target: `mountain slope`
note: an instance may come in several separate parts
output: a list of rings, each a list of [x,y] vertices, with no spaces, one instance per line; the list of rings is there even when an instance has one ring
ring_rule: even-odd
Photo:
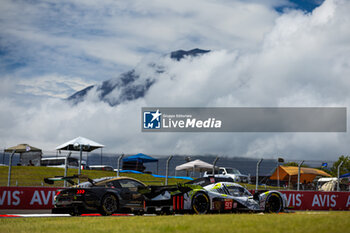
[[[73,104],[77,104],[85,100],[87,95],[91,92],[95,91],[98,97],[98,100],[108,103],[111,106],[116,106],[124,102],[133,100],[144,97],[149,89],[156,81],[155,75],[165,72],[164,68],[160,66],[153,62],[147,64],[149,70],[150,70],[149,74],[141,75],[136,68],[122,74],[116,78],[104,81],[102,84],[89,86],[75,93],[66,99]],[[197,48],[188,51],[182,50],[175,51],[170,53],[169,57],[174,61],[178,62],[188,57],[196,57],[206,53],[210,53],[210,50],[202,50]]]

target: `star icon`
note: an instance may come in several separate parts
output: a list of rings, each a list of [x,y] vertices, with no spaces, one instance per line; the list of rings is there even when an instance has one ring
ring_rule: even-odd
[[[159,121],[159,116],[161,116],[161,113],[159,113],[159,109],[157,109],[156,113],[152,113],[153,118],[152,118],[151,122],[153,122],[155,120]]]

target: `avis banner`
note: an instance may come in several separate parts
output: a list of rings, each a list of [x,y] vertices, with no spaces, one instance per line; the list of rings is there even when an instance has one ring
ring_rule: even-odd
[[[53,205],[54,198],[56,191],[61,188],[41,187],[0,187],[0,209],[52,209]]]
[[[299,210],[350,210],[350,192],[331,192],[309,191],[281,191],[286,198],[287,206],[292,209]]]
[[[0,187],[0,209],[52,209],[54,202],[54,196],[59,188],[43,187]],[[350,210],[350,192],[327,192],[305,191],[281,191],[286,198],[287,206],[292,209],[299,210]]]

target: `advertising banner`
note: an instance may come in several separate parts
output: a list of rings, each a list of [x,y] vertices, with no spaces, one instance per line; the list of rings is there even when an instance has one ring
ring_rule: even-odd
[[[0,187],[0,209],[52,209],[54,202],[54,197],[57,190],[62,188],[40,187]],[[286,198],[287,205],[290,209],[299,210],[350,210],[350,192],[327,192],[305,191],[281,191]]]
[[[41,187],[0,187],[0,209],[52,209],[53,205],[54,198],[56,191],[61,188]]]
[[[285,195],[287,202],[287,206],[295,210],[350,210],[350,192],[331,192],[309,191],[280,191]]]

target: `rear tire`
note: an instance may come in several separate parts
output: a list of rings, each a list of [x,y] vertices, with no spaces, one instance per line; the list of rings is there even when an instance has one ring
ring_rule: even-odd
[[[196,214],[205,214],[209,212],[210,204],[209,198],[205,193],[199,192],[194,195],[192,199],[192,208]]]
[[[278,213],[283,211],[283,201],[280,195],[276,193],[272,193],[267,197],[265,207],[265,212],[270,213]]]
[[[106,215],[111,215],[117,211],[118,209],[118,201],[116,197],[112,194],[106,194],[103,198],[101,204],[101,215],[108,216]]]

